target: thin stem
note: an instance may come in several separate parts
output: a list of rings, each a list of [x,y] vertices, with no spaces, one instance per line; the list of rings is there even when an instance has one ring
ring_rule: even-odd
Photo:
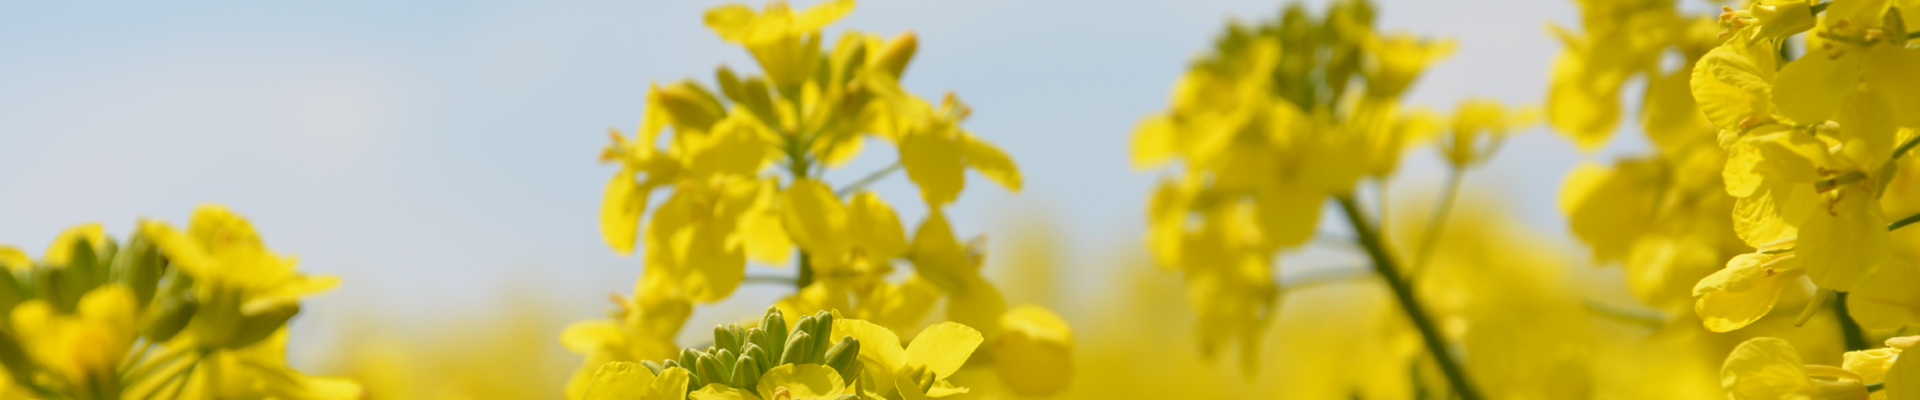
[[[901,170],[904,166],[898,161],[884,168],[872,172],[847,186],[840,189],[835,192],[835,196],[846,196],[884,178],[894,172]]]
[[[1876,383],[1865,384],[1865,389],[1870,393],[1879,391],[1884,389],[1884,382],[1876,382]]]
[[[1666,316],[1656,311],[1644,310],[1608,304],[1588,299],[1585,303],[1585,308],[1597,315],[1611,318],[1619,321],[1657,328],[1664,326],[1666,322]]]
[[[1455,360],[1437,327],[1421,306],[1409,282],[1402,276],[1391,255],[1373,226],[1367,222],[1360,208],[1351,197],[1343,196],[1337,198],[1361,243],[1372,260],[1374,269],[1388,285],[1400,306],[1420,334],[1425,345],[1448,380],[1453,391],[1463,400],[1477,400],[1481,398],[1460,363]]]
[[[1817,4],[1810,7],[1810,14],[1819,14],[1833,3],[1830,1]]]
[[[1848,351],[1866,350],[1870,348],[1868,341],[1863,330],[1852,318],[1848,312],[1846,304],[1847,296],[1846,292],[1835,291],[1833,300],[1830,304],[1839,324],[1843,341]]]
[[[1454,203],[1463,180],[1464,174],[1460,168],[1450,168],[1448,174],[1446,185],[1426,228],[1414,260],[1409,269],[1411,271],[1420,271],[1426,264],[1436,247],[1438,239]]]
[[[1280,280],[1278,284],[1280,291],[1284,293],[1297,290],[1301,290],[1322,285],[1339,283],[1373,277],[1374,275],[1371,270],[1360,268],[1344,268],[1317,270],[1298,274],[1294,277]]]
[[[798,258],[798,274],[797,278],[793,280],[796,290],[804,289],[812,283],[814,279],[814,272],[811,266],[810,259],[810,255],[804,251],[801,251]]]
[[[749,275],[742,278],[742,283],[760,283],[786,285],[793,285],[797,282],[795,278],[781,276],[763,275]]]
[[[1890,231],[1897,230],[1908,225],[1910,225],[1916,222],[1920,222],[1920,214],[1915,214],[1893,222],[1888,224],[1887,229]]]

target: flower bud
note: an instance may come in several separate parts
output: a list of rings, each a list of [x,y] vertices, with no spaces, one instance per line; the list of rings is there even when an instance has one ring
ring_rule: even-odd
[[[725,109],[710,92],[696,83],[684,80],[661,88],[658,93],[660,102],[657,106],[663,107],[672,118],[676,128],[704,131],[725,116]]]
[[[647,369],[656,376],[660,375],[665,368],[663,365],[658,362],[650,360],[644,360],[639,362],[639,364]]]
[[[813,340],[806,332],[796,331],[790,336],[780,359],[780,364],[800,364],[807,363],[808,355],[813,352],[812,346]],[[807,321],[804,316],[803,322]]]
[[[766,333],[763,341],[757,343],[770,354],[777,355],[784,354],[784,345],[788,338],[788,327],[782,314],[777,308],[769,307],[759,327]]]
[[[756,387],[760,377],[764,371],[756,358],[751,355],[743,354],[737,358],[733,370],[733,376],[731,380],[731,386],[744,389]]]
[[[808,362],[820,364],[825,362],[825,351],[835,344],[831,341],[834,316],[825,311],[821,311],[814,316],[814,324],[809,333],[813,340],[812,351],[809,355]]]
[[[702,354],[697,359],[698,367],[695,375],[700,376],[703,381],[710,383],[727,383],[731,382],[732,373],[714,355]]]
[[[774,366],[772,362],[778,361],[762,348],[757,345],[749,344],[742,350],[741,357],[749,357],[756,360],[756,364],[759,368],[758,372],[763,373],[770,369]]]
[[[873,58],[873,65],[897,78],[901,76],[917,50],[917,35],[911,31],[906,31],[887,41]]]
[[[198,303],[191,296],[169,296],[161,299],[155,308],[153,313],[149,315],[141,328],[141,335],[154,342],[164,342],[169,340],[185,328],[197,309]]]
[[[1760,1],[1752,3],[1744,13],[1735,13],[1736,25],[1758,26],[1752,33],[1754,39],[1775,39],[1782,38],[1803,32],[1815,27],[1816,23],[1810,4],[1804,1]]]
[[[128,241],[128,245],[119,252],[112,264],[110,274],[111,281],[120,283],[131,289],[137,303],[141,307],[147,306],[155,296],[162,273],[160,256],[156,248],[147,238],[136,231]],[[4,305],[3,300],[4,296],[0,296],[0,305]]]
[[[860,350],[860,344],[858,340],[850,336],[843,336],[843,338],[825,353],[825,358],[823,364],[833,368],[841,374],[844,382],[851,382],[858,375],[854,375],[859,364],[858,357]]]
[[[740,327],[736,324],[717,325],[714,330],[714,338],[715,348],[723,349],[739,350],[744,333],[740,331]]]

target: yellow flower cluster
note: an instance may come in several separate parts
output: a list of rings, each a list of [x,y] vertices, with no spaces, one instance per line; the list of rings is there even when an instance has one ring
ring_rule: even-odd
[[[1909,50],[1903,12],[1892,1],[1838,0],[1815,9],[1806,3],[1758,2],[1744,11],[1729,11],[1721,17],[1729,38],[1704,56],[1694,69],[1689,85],[1702,113],[1719,129],[1717,140],[1728,156],[1722,173],[1726,192],[1735,198],[1733,231],[1756,252],[1738,257],[1696,286],[1697,312],[1713,331],[1735,330],[1768,313],[1782,290],[1804,275],[1822,290],[1853,292],[1878,273],[1905,274],[1916,265],[1894,262],[1888,221],[1878,201],[1897,168],[1893,162],[1911,147],[1914,128],[1920,125],[1911,112],[1920,102],[1908,94],[1920,89],[1920,80],[1910,72],[1920,69],[1920,50]],[[1806,31],[1808,52],[1790,61],[1780,56],[1783,40]]]
[[[0,362],[10,376],[0,383],[0,398],[13,399],[357,399],[365,396],[359,385],[347,380],[307,376],[286,366],[286,322],[300,311],[299,299],[331,289],[339,279],[298,273],[294,259],[268,250],[247,220],[217,204],[197,207],[185,232],[161,221],[144,221],[124,244],[106,236],[100,223],[78,225],[60,233],[37,262],[16,248],[0,245],[0,314],[6,314],[0,334]]]
[[[1153,169],[1177,161],[1179,174],[1163,179],[1149,199],[1147,244],[1160,268],[1182,274],[1198,316],[1203,352],[1210,354],[1229,341],[1238,343],[1244,370],[1253,372],[1264,328],[1275,315],[1280,298],[1274,253],[1303,244],[1315,235],[1320,216],[1329,197],[1349,203],[1356,183],[1366,177],[1383,181],[1394,173],[1400,157],[1410,148],[1437,139],[1442,155],[1456,171],[1485,162],[1515,128],[1530,124],[1530,111],[1510,109],[1490,100],[1465,100],[1450,119],[1422,109],[1406,110],[1398,100],[1425,69],[1451,52],[1453,41],[1377,31],[1373,26],[1374,6],[1364,1],[1336,1],[1323,16],[1314,17],[1296,3],[1280,19],[1253,26],[1233,24],[1216,41],[1213,52],[1194,62],[1173,88],[1171,109],[1145,118],[1133,134],[1134,166]]]
[[[673,358],[680,347],[672,343],[694,306],[726,299],[745,281],[748,261],[774,266],[796,263],[795,292],[775,304],[778,310],[794,316],[833,311],[902,333],[918,329],[937,303],[945,299],[946,319],[979,329],[988,345],[981,350],[1023,362],[994,364],[1021,393],[1045,394],[1065,387],[1072,345],[1069,328],[1052,312],[1033,306],[1010,307],[998,289],[981,276],[983,255],[979,242],[963,242],[953,231],[942,208],[958,199],[970,169],[1009,190],[1019,191],[1023,178],[1009,155],[960,126],[972,110],[951,93],[937,105],[903,90],[898,83],[919,44],[911,32],[887,38],[872,33],[846,32],[829,48],[822,46],[825,28],[852,10],[851,0],[830,0],[798,11],[777,0],[758,10],[736,3],[708,9],[705,24],[725,41],[745,47],[760,66],[760,74],[741,74],[723,66],[716,71],[717,92],[691,80],[650,87],[640,129],[631,137],[617,131],[600,159],[621,166],[606,188],[600,220],[603,238],[621,255],[644,247],[642,272],[633,298],[617,300],[621,309],[612,320],[582,321],[564,331],[562,342],[588,359],[569,384],[569,398],[582,398],[598,373],[631,375],[632,367],[602,367],[609,362]],[[891,206],[864,186],[900,169],[916,185],[930,212],[910,236]],[[858,155],[870,137],[884,140],[898,150],[898,163],[836,189],[824,175]],[[646,215],[652,192],[668,190],[668,198]],[[899,262],[914,267],[903,279],[893,280]]]

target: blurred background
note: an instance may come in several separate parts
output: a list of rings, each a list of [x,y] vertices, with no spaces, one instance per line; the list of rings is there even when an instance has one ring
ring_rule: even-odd
[[[302,270],[342,276],[340,289],[309,301],[294,327],[294,364],[326,373],[341,351],[446,339],[503,338],[555,363],[539,373],[562,377],[579,363],[562,352],[555,337],[567,321],[604,316],[607,293],[631,291],[640,259],[615,255],[599,237],[596,217],[604,183],[614,168],[594,162],[611,126],[630,132],[639,119],[646,85],[689,77],[710,83],[714,66],[754,67],[747,53],[722,41],[701,24],[701,12],[718,1],[440,2],[337,1],[277,3],[125,4],[0,2],[0,241],[37,253],[66,225],[97,220],[121,237],[142,217],[183,223],[195,203],[220,201],[252,219],[272,248],[300,256]],[[968,128],[1011,153],[1027,177],[1026,191],[1016,194],[980,183],[948,211],[961,236],[990,236],[988,275],[1011,275],[1012,255],[1034,252],[1058,274],[1023,291],[1020,280],[1004,279],[1013,301],[1047,303],[1075,324],[1082,341],[1097,340],[1097,299],[1129,293],[1128,271],[1152,271],[1140,246],[1146,195],[1161,172],[1134,170],[1128,163],[1129,138],[1140,117],[1165,107],[1173,82],[1230,19],[1253,20],[1277,15],[1284,1],[898,1],[868,0],[828,31],[918,32],[921,48],[904,78],[905,87],[930,99],[952,89],[975,108]],[[1459,40],[1459,50],[1418,82],[1406,103],[1450,111],[1458,100],[1478,96],[1515,104],[1540,104],[1559,43],[1545,32],[1548,21],[1578,27],[1574,2],[1529,0],[1379,1],[1379,27]],[[1540,125],[1510,141],[1489,165],[1466,176],[1464,202],[1504,209],[1579,266],[1586,261],[1555,206],[1560,181],[1576,163],[1646,150],[1642,135],[1619,135],[1598,154],[1582,154]],[[1390,190],[1394,203],[1427,208],[1446,171],[1430,146],[1407,158]],[[752,314],[791,288],[750,283],[725,304],[698,309],[683,337],[704,336],[706,326]],[[1282,259],[1284,275],[1364,262],[1352,249],[1310,247]],[[926,213],[902,174],[873,186],[912,225]],[[843,184],[892,162],[895,154],[878,145],[826,179]],[[1581,279],[1618,280],[1619,270],[1580,268]],[[753,266],[748,274],[791,275],[793,269]],[[1338,233],[1344,224],[1322,223],[1323,230]]]

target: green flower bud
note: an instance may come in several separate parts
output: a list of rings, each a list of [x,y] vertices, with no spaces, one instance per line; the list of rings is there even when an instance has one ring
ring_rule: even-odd
[[[192,296],[169,296],[161,298],[154,308],[154,312],[147,317],[141,328],[141,335],[154,342],[164,342],[169,340],[185,328],[197,309],[198,303]]]
[[[808,333],[796,331],[790,336],[780,360],[780,364],[798,364],[807,363],[807,355],[813,352],[812,345],[813,341]]]
[[[845,382],[852,382],[859,365],[858,357],[860,350],[860,344],[858,340],[850,336],[845,336],[825,353],[824,364],[833,368],[841,374]]]
[[[814,341],[812,348],[814,350],[809,356],[809,362],[819,364],[824,363],[825,359],[826,350],[830,348],[833,344],[831,337],[834,317],[829,313],[825,311],[821,311],[814,316],[814,324],[809,332]]]
[[[697,363],[698,369],[696,372],[705,382],[716,383],[724,383],[731,382],[731,373],[719,359],[711,355],[705,354],[698,356]]]
[[[759,369],[756,373],[764,373],[772,368],[776,359],[758,345],[750,344],[743,350],[741,356],[754,359]]]
[[[743,354],[737,358],[733,371],[733,376],[731,380],[731,386],[738,388],[750,390],[756,387],[759,380],[764,370],[755,357]]]
[[[765,339],[757,343],[770,354],[777,355],[784,355],[784,345],[788,338],[788,329],[783,316],[777,308],[770,306],[759,327],[765,332]]]
[[[238,326],[230,331],[227,342],[221,343],[218,348],[227,349],[237,349],[250,346],[266,338],[283,327],[294,316],[298,314],[301,308],[298,304],[288,304],[272,308],[253,315],[241,315]],[[211,329],[199,329],[195,332],[203,332]],[[213,330],[219,328],[210,326]],[[237,310],[233,312],[238,315]]]
[[[638,363],[643,366],[656,376],[660,375],[665,369],[661,363],[650,360],[643,360]]]
[[[678,360],[683,367],[689,369],[690,372],[696,372],[699,365],[698,358],[702,353],[696,350],[690,349],[682,349],[681,353]]]
[[[674,368],[686,368],[678,360],[668,359],[661,363],[662,370]]]
[[[131,290],[138,305],[145,308],[155,296],[162,275],[161,258],[155,246],[143,235],[136,233],[128,239],[128,244],[114,259],[110,273],[110,281],[121,283]]]
[[[690,80],[684,80],[660,87],[659,98],[661,104],[648,106],[662,106],[671,117],[677,129],[688,129],[706,131],[715,123],[725,116],[725,109],[707,89]]]

